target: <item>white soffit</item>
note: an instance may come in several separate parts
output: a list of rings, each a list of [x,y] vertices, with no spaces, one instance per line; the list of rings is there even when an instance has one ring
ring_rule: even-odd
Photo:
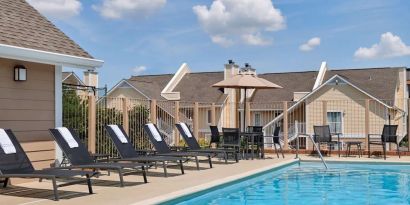
[[[104,61],[100,60],[81,57],[44,51],[33,49],[19,47],[10,45],[0,44],[0,57],[25,61],[40,63],[78,68],[90,70],[93,70],[102,66]]]

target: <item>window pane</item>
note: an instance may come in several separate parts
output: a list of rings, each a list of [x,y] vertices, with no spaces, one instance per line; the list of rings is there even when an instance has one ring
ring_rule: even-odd
[[[342,133],[342,113],[340,112],[328,112],[327,114],[327,118],[330,129],[331,132]]]

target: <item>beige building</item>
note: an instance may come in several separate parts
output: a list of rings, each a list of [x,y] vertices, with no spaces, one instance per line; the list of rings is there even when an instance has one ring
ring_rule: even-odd
[[[21,0],[0,1],[0,14],[8,14],[0,16],[0,24],[0,128],[9,129],[13,131],[36,168],[48,167],[57,159],[61,157],[61,153],[56,148],[48,129],[62,125],[62,66],[92,70],[102,66],[103,62],[94,58],[62,32],[25,1]],[[21,69],[19,77],[14,75]]]
[[[333,132],[343,133],[342,140],[364,140],[366,133],[380,133],[384,123],[399,124],[399,129],[398,133],[402,139],[407,133],[407,99],[408,95],[407,80],[407,71],[405,67],[364,68],[354,69],[329,69],[325,62],[315,71],[258,74],[258,77],[266,79],[283,87],[283,89],[269,90],[250,90],[247,94],[250,110],[246,115],[242,112],[243,93],[239,90],[229,89],[219,89],[210,87],[215,83],[232,76],[240,72],[239,66],[230,61],[221,72],[192,72],[187,64],[183,64],[175,74],[134,76],[129,79],[122,80],[108,92],[108,98],[115,98],[121,97],[154,100],[170,103],[178,102],[189,105],[183,114],[185,119],[178,117],[180,121],[189,119],[192,115],[192,104],[185,102],[199,102],[199,118],[198,129],[201,137],[209,136],[209,130],[212,102],[216,107],[216,119],[218,127],[239,127],[240,121],[246,117],[248,125],[254,125],[263,126],[266,134],[272,134],[274,126],[282,126],[281,131],[286,131],[283,127],[283,112],[287,113],[288,126],[287,131],[290,144],[294,141],[296,132],[304,132],[312,134],[314,125],[329,124]],[[163,107],[164,110],[173,110],[172,105],[170,109]],[[175,118],[172,113],[167,118]]]

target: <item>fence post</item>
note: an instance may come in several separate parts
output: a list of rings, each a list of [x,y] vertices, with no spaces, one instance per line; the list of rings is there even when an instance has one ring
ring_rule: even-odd
[[[155,124],[157,123],[156,118],[157,120],[157,111],[156,113],[157,109],[156,110],[157,106],[157,101],[154,99],[152,99],[150,105],[150,119],[151,123]]]
[[[96,103],[95,96],[93,95],[91,95],[89,96],[88,97],[89,108],[88,113],[88,151],[92,153],[95,153],[96,151]]]
[[[123,126],[124,130],[127,134],[128,136],[129,134],[129,122],[128,105],[128,98],[122,98],[122,106],[123,116],[122,114],[123,120]]]
[[[213,126],[217,126],[216,119],[216,110],[215,103],[212,103],[211,106],[211,125]]]
[[[370,101],[369,99],[366,99],[365,104],[365,150],[371,151],[368,148],[368,135],[370,131],[369,123],[370,119],[369,113]]]
[[[408,151],[410,151],[410,143],[409,145],[410,141],[410,114],[409,116],[410,108],[410,99],[407,99],[407,128],[408,146],[407,144],[408,148]]]
[[[327,125],[327,101],[322,101],[322,125]]]
[[[198,138],[199,138],[199,126],[198,128],[199,124],[199,103],[197,102],[194,103],[193,120],[193,126],[194,136]]]
[[[288,150],[288,106],[287,101],[284,101],[283,104],[283,130],[284,140],[283,138],[284,142],[284,149],[287,150]]]
[[[180,105],[179,101],[175,101],[175,108],[174,113],[175,113],[174,115],[175,123],[179,123],[180,122],[179,117],[179,113]],[[173,125],[175,143],[173,143],[177,146],[179,146],[179,141],[180,141],[179,137],[180,137],[178,130],[175,125],[174,127]]]

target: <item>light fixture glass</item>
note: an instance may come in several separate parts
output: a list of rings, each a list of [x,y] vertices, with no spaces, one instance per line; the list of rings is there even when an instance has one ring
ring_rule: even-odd
[[[20,65],[18,65],[14,67],[14,80],[17,81],[26,81],[27,79],[27,70],[24,66]]]

